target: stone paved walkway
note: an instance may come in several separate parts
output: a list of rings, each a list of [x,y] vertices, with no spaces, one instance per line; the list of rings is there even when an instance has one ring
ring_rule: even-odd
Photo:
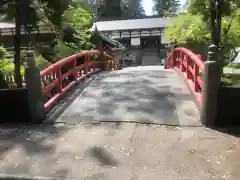
[[[93,81],[65,111],[57,121],[60,122],[65,122],[69,124],[78,124],[81,122],[89,122],[94,123],[110,121],[150,123],[172,125],[197,126],[201,126],[199,119],[199,113],[195,104],[192,96],[183,79],[175,71],[169,70],[164,70],[163,67],[157,66],[141,66],[139,67],[131,67],[116,71],[103,74]]]

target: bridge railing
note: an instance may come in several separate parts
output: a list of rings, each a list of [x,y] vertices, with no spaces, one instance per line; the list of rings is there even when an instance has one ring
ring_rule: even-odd
[[[179,72],[183,72],[187,82],[197,101],[200,106],[201,104],[202,80],[201,76],[204,71],[204,63],[199,54],[195,54],[186,48],[180,47],[172,49],[172,52],[168,53],[167,60],[165,66],[167,69],[171,68],[181,71]]]
[[[104,70],[109,71],[107,70],[112,70],[116,69],[116,65],[114,64],[113,57],[105,53],[101,53],[100,51],[96,50],[91,50],[72,55],[57,62],[40,72],[41,79],[42,85],[42,91],[45,101],[44,107],[48,110],[56,100],[66,91],[72,86],[78,82],[82,81],[87,77],[91,76],[91,75],[101,71],[102,69],[102,62],[99,58],[102,54],[104,59],[105,67],[104,65]]]

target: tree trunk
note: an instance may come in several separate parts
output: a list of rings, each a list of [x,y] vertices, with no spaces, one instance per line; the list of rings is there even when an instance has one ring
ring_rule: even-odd
[[[216,34],[217,38],[217,44],[216,44],[218,48],[218,52],[220,49],[221,34],[221,32],[222,24],[221,26],[222,20],[222,15],[221,8],[222,4],[220,0],[218,3],[217,10],[216,22],[217,36]]]
[[[14,57],[15,71],[15,77],[16,83],[18,88],[22,88],[22,81],[20,68],[21,66],[20,59],[20,55],[21,37],[21,3],[22,5],[21,1],[23,0],[17,0],[16,3],[15,23],[15,32],[14,43],[15,53]]]

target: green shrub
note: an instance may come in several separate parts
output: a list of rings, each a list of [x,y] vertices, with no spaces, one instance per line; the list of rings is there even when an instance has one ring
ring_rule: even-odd
[[[52,64],[44,58],[43,57],[42,55],[35,55],[36,63],[37,67],[41,70],[42,70],[46,68]]]
[[[0,59],[4,59],[6,57],[7,53],[7,51],[1,43],[0,46]]]
[[[6,64],[3,68],[2,72],[5,74],[6,74],[10,73],[14,71],[14,64],[13,63],[10,63]]]
[[[54,48],[55,57],[55,61],[57,61],[61,59],[71,55],[77,52],[77,50],[70,47],[65,44],[62,40],[58,40],[56,46]]]
[[[13,63],[8,60],[0,60],[0,69],[1,73],[6,74],[13,73],[14,71],[14,67],[15,67],[14,63]],[[21,74],[23,77],[24,73],[24,66],[21,66]]]
[[[238,69],[240,69],[240,64],[235,64],[231,63],[226,66],[228,67]]]

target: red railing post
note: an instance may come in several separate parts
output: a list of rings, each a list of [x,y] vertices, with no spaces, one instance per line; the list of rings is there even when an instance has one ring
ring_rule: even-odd
[[[75,55],[75,58],[73,60],[73,72],[74,70],[73,75],[74,81],[78,80],[77,79],[77,67],[76,69],[77,63],[77,58]]]
[[[194,63],[194,91],[197,92],[199,91],[199,85],[197,80],[199,73],[199,68],[196,63],[195,65]]]
[[[84,74],[87,75],[88,73],[88,55],[85,55],[84,58]]]
[[[96,65],[94,61],[89,62],[88,57],[90,55],[94,54],[98,54],[98,56],[101,52],[97,50],[90,50],[92,51],[78,53],[74,55],[65,58],[53,64],[40,72],[41,79],[46,81],[46,83],[44,83],[43,92],[44,96],[47,96],[48,98],[47,102],[44,103],[45,108],[49,108],[60,96],[63,93],[69,88],[78,80],[82,80],[84,79],[82,76],[84,70],[86,75],[88,72],[90,64],[92,66]],[[77,66],[77,57],[81,57],[84,58],[84,63],[80,65]],[[67,64],[67,69],[66,67],[67,72],[63,71],[62,72],[62,68],[66,66]],[[64,78],[68,79],[68,83],[67,81],[65,84]],[[71,68],[69,69],[68,63],[69,64],[70,63],[71,64]],[[71,81],[75,82],[74,83],[70,83],[69,81]],[[55,90],[55,87],[57,92],[51,90]],[[80,78],[77,77],[80,75]],[[51,97],[48,96],[50,95]]]
[[[187,57],[186,60],[186,78],[189,79],[190,79],[190,75],[189,66],[190,66],[189,57]]]
[[[176,63],[178,64],[176,64],[179,69],[180,69],[181,63],[181,56],[182,52],[177,52],[176,59]]]
[[[58,65],[56,69],[57,73],[56,71],[58,82],[58,86],[57,84],[58,88],[58,92],[61,93],[62,93],[62,87],[63,89],[62,84],[62,79],[63,81],[62,76],[62,69],[60,65],[59,66]]]
[[[174,68],[175,64],[175,60],[176,54],[174,50],[174,46],[172,49],[171,62],[171,68]]]
[[[179,61],[181,62],[180,67],[182,73],[184,70],[184,61],[186,57],[182,52],[181,60]]]
[[[173,68],[175,67],[176,68],[184,73],[187,80],[187,82],[195,96],[198,103],[201,105],[201,98],[202,80],[199,76],[201,76],[199,74],[200,70],[201,72],[204,71],[204,65],[200,54],[195,54],[189,50],[185,48],[181,47],[177,47],[172,50],[171,55],[173,57],[169,58],[169,54],[167,58],[172,60],[170,62],[172,63],[170,67]]]
[[[199,68],[197,64],[194,64],[194,91],[197,92],[198,92],[200,87],[199,86],[197,79],[199,75]],[[200,54],[197,54],[197,56],[198,56],[201,61],[202,59],[202,58]]]

